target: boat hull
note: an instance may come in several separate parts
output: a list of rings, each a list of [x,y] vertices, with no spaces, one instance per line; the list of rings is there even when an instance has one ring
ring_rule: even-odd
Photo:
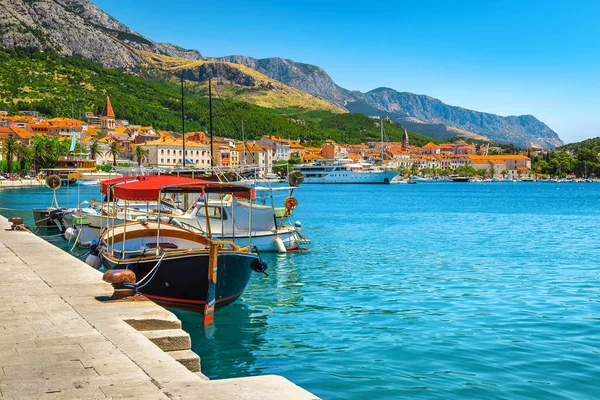
[[[392,171],[373,172],[365,173],[346,172],[342,173],[333,172],[321,177],[313,177],[301,170],[305,175],[303,183],[308,184],[390,184],[394,177],[398,176],[398,172]]]
[[[65,218],[71,211],[64,209],[60,209],[44,208],[42,209],[33,209],[33,214],[36,227],[40,229],[57,229],[64,232],[68,225],[68,223]]]
[[[231,235],[225,235],[224,237],[220,237],[220,235],[215,235],[215,238],[221,240],[231,241],[241,247],[245,247],[251,244],[260,252],[275,252],[279,251],[277,246],[276,239],[280,238],[285,246],[286,250],[295,250],[299,248],[300,244],[294,231],[287,231],[278,233],[269,231],[270,232],[255,232],[250,241],[247,235],[244,236],[236,234],[235,238]]]
[[[165,256],[161,262],[159,257],[154,257],[141,261],[136,259],[124,260],[118,260],[101,254],[104,266],[108,269],[129,269],[134,271],[139,282],[154,269],[155,265],[160,262],[153,275],[139,286],[139,292],[151,299],[167,307],[172,307],[199,312],[204,310],[208,288],[208,276],[209,254],[207,250],[206,252],[183,255]],[[218,254],[218,266],[216,290],[216,309],[225,306],[235,301],[244,291],[250,279],[252,272],[252,265],[259,257],[253,254],[222,252]]]

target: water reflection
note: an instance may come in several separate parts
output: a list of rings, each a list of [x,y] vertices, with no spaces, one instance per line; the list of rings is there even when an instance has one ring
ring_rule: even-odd
[[[263,311],[254,309],[239,301],[218,311],[215,316],[215,322],[213,326],[206,328],[203,324],[203,315],[194,312],[171,309],[182,322],[184,330],[190,334],[192,342],[192,350],[200,356],[202,370],[207,376],[223,378],[254,375],[258,374],[256,367],[256,352],[261,348],[265,341],[264,335],[268,321],[268,315]]]

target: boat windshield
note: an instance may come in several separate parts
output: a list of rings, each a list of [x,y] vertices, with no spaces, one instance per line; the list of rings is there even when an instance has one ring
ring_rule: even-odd
[[[211,219],[221,219],[223,215],[221,207],[213,206],[208,206],[208,217]],[[206,207],[204,206],[199,206],[195,208],[197,208],[196,215],[197,217],[201,217],[205,218],[206,216]],[[227,218],[226,213],[223,219],[226,220]]]

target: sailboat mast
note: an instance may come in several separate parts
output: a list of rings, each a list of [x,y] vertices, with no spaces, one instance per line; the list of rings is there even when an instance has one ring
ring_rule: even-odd
[[[245,165],[246,156],[245,151],[246,147],[244,129],[244,122],[242,118],[241,123],[242,134],[243,148],[243,162]]]
[[[209,78],[209,123],[210,145],[210,152],[211,166],[211,170],[214,166],[213,149],[213,130],[212,109],[212,93],[211,84],[212,80],[213,79]]]
[[[183,71],[182,69],[181,76],[181,99],[182,121],[182,125],[183,155],[183,167],[185,170],[186,164],[186,158],[185,137],[186,136],[185,129],[185,119],[184,98],[184,82]]]
[[[381,131],[381,150],[382,164],[382,168],[384,165],[384,148],[383,144],[384,138],[383,121],[383,117],[382,116],[380,121]]]

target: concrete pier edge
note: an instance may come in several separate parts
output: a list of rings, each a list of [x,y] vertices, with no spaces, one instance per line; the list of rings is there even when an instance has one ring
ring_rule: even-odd
[[[280,376],[273,375],[217,380],[209,380],[198,372],[200,365],[190,347],[189,335],[181,330],[181,323],[174,314],[150,301],[122,302],[101,301],[112,294],[112,286],[102,281],[102,274],[67,253],[29,232],[12,231],[7,220],[0,215],[0,399],[46,398],[51,399],[84,398],[202,399],[280,399],[295,400],[318,399],[318,397]]]

